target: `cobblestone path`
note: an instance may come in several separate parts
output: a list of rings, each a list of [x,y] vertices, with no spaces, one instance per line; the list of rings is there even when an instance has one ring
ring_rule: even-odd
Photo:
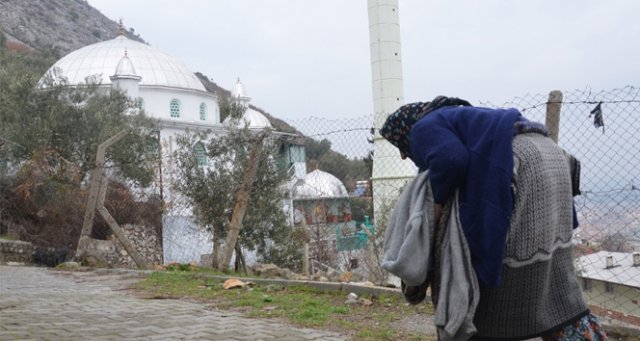
[[[0,266],[0,340],[238,340],[280,340],[344,340],[344,336],[334,333],[310,329],[295,328],[272,320],[250,319],[235,313],[209,309],[206,305],[178,300],[155,300],[138,298],[121,291],[138,279],[122,274],[99,274],[92,272],[61,272],[43,268],[15,266]]]

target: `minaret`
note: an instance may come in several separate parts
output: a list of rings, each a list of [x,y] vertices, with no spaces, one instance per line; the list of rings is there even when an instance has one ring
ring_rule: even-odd
[[[244,86],[241,82],[239,78],[238,77],[237,81],[232,90],[231,93],[232,98],[245,107],[245,108],[248,107],[249,103],[251,99],[247,95],[247,94],[246,90]]]
[[[374,215],[391,213],[389,212],[381,212],[381,208],[390,205],[398,196],[403,185],[416,174],[416,168],[410,160],[401,160],[399,151],[382,137],[378,133],[387,117],[404,103],[399,18],[398,0],[368,0],[368,6],[372,83],[375,133],[374,138],[374,152],[372,180],[374,201]]]
[[[112,87],[123,90],[130,98],[135,99],[139,98],[139,82],[141,81],[141,77],[137,75],[133,64],[128,56],[127,50],[125,48],[124,55],[117,65],[114,75],[110,76],[110,79],[112,83]]]

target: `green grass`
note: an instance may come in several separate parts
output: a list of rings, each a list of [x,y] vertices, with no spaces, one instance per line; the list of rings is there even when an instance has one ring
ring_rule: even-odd
[[[226,290],[222,286],[223,280],[206,278],[202,271],[194,270],[182,270],[177,266],[175,271],[155,272],[137,284],[137,289],[141,290],[147,298],[187,298],[199,300],[217,309],[239,311],[249,317],[260,318],[276,318],[283,319],[294,325],[335,331],[351,336],[356,340],[431,340],[429,336],[412,333],[394,328],[391,323],[411,314],[433,314],[431,305],[424,304],[413,306],[407,306],[401,298],[394,296],[363,296],[373,302],[369,307],[361,304],[349,305],[344,304],[347,296],[345,292],[327,292],[307,286],[298,286],[286,287],[274,285],[256,285]],[[245,282],[251,278],[244,278]]]

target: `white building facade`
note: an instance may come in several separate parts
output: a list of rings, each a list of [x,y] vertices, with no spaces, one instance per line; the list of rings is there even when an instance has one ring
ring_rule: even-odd
[[[177,148],[176,137],[188,131],[192,132],[210,130],[215,134],[224,134],[225,128],[221,121],[217,94],[207,91],[200,80],[180,60],[152,46],[129,39],[122,34],[123,26],[116,38],[83,47],[61,58],[46,72],[57,82],[71,86],[81,86],[90,83],[97,83],[100,89],[107,91],[113,88],[118,88],[137,101],[139,108],[144,110],[146,115],[157,120],[160,146],[159,151],[161,161],[156,182],[156,190],[160,193],[165,206],[163,217],[163,245],[164,263],[176,262],[185,263],[200,260],[201,255],[212,253],[212,234],[197,224],[192,213],[192,209],[180,195],[171,190],[176,171],[173,155]],[[271,126],[267,118],[253,109],[248,109],[243,119],[252,129],[261,129]],[[248,106],[250,101],[243,84],[238,80],[232,94],[236,100]]]

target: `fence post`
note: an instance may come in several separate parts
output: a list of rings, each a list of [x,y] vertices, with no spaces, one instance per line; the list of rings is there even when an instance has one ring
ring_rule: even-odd
[[[127,134],[128,130],[126,129],[119,132],[98,146],[96,154],[95,166],[92,177],[89,196],[84,216],[82,229],[76,250],[75,257],[79,258],[86,247],[91,234],[96,208],[99,198],[99,194],[104,174],[104,168],[106,149],[110,146],[115,143]]]
[[[558,90],[552,90],[549,94],[546,110],[546,121],[545,123],[550,132],[550,136],[554,141],[554,142],[558,143],[560,114],[562,104],[563,96],[562,92]]]
[[[105,156],[107,148],[114,144],[128,134],[129,130],[125,129],[114,135],[98,146],[96,156],[95,166],[92,178],[89,197],[86,208],[80,239],[76,251],[75,257],[79,259],[87,248],[91,233],[96,210],[101,214],[115,235],[127,251],[139,268],[147,268],[146,263],[126,237],[123,232],[104,206],[104,202],[107,189],[108,181],[104,173]]]
[[[303,247],[303,257],[302,261],[303,265],[302,266],[304,275],[307,276],[310,274],[309,271],[309,242],[306,238]],[[305,233],[309,233],[309,229],[306,223],[306,217],[303,217],[301,223],[301,228],[303,229]]]
[[[108,187],[108,181],[107,177],[103,176],[97,204],[97,209],[116,237],[123,246],[129,255],[140,269],[146,269],[147,265],[144,259],[137,251],[133,245],[126,236],[124,232],[120,227],[116,221],[110,214],[104,205],[105,200]]]

